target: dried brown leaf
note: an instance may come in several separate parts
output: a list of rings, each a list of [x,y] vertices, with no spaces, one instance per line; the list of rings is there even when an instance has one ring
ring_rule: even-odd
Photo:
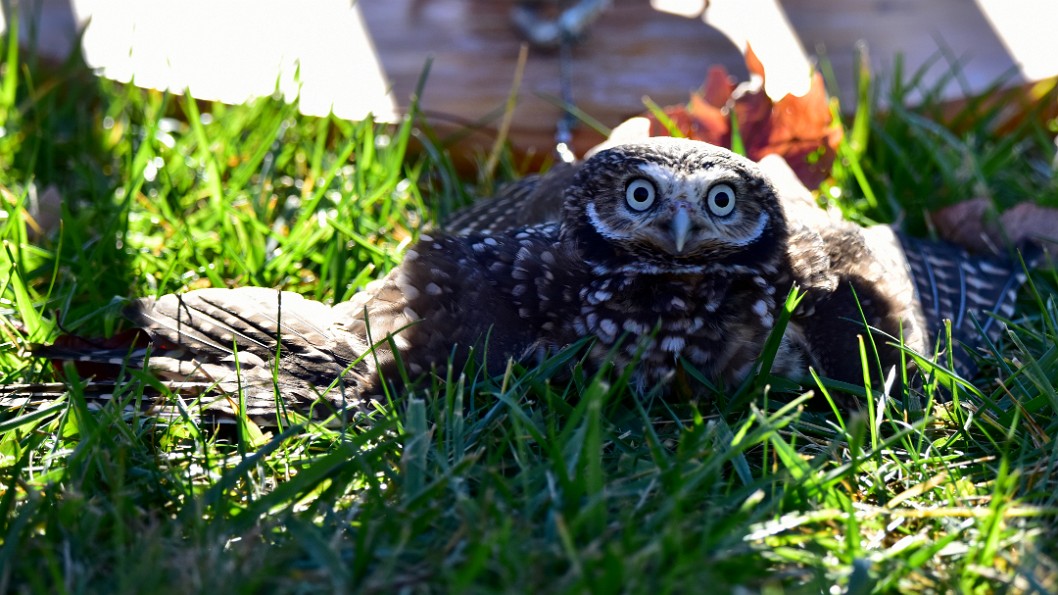
[[[943,208],[931,214],[931,220],[942,238],[971,251],[988,252],[1033,241],[1047,246],[1052,253],[1058,253],[1058,209],[1042,206],[1032,203],[1021,203],[997,215],[991,201],[986,198],[976,198]]]
[[[731,147],[731,110],[736,114],[740,136],[748,156],[756,161],[769,154],[778,154],[785,158],[803,183],[812,188],[817,187],[829,174],[842,134],[841,126],[834,121],[822,77],[818,72],[813,74],[810,90],[802,97],[787,95],[775,103],[764,92],[765,73],[763,66],[748,46],[744,57],[752,80],[737,87],[723,67],[712,67],[701,90],[692,94],[687,105],[667,107],[664,111],[682,135],[726,147]],[[652,117],[651,133],[655,135],[668,135],[668,129]]]

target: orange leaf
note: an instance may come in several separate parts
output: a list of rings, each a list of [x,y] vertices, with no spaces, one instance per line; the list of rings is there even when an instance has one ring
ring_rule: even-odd
[[[731,109],[737,115],[739,133],[749,157],[757,161],[770,153],[783,156],[802,182],[810,188],[815,188],[829,175],[842,134],[841,126],[833,120],[829,101],[821,74],[814,72],[809,92],[802,97],[788,95],[773,103],[764,90],[765,71],[762,64],[748,45],[744,56],[752,81],[736,86],[724,68],[717,65],[711,68],[701,90],[691,95],[688,105],[665,108],[665,113],[687,137],[727,147],[731,144]],[[667,135],[669,131],[652,117],[652,135]]]

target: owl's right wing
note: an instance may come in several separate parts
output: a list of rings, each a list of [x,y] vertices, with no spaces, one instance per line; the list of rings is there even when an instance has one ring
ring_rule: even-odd
[[[125,316],[134,324],[148,332],[155,341],[148,368],[173,380],[193,380],[212,383],[217,394],[237,395],[242,392],[251,413],[275,411],[277,397],[293,408],[304,409],[321,397],[341,409],[354,406],[370,383],[355,362],[367,347],[359,337],[342,332],[336,325],[335,313],[330,306],[293,293],[258,287],[212,288],[135,300],[124,311]]]
[[[946,335],[946,325],[950,323],[952,339],[963,347],[952,349],[952,356],[955,369],[964,375],[976,371],[976,365],[972,353],[985,344],[985,337],[991,342],[998,341],[1005,327],[1004,321],[1013,317],[1018,291],[1028,277],[1020,262],[1007,257],[973,255],[951,244],[919,239],[897,234],[926,327],[933,338]],[[1028,243],[1024,248],[1025,265],[1030,268],[1036,265],[1036,246]]]

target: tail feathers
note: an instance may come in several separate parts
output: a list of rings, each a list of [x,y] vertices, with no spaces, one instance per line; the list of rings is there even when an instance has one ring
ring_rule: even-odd
[[[51,360],[57,364],[67,361],[75,363],[80,376],[97,376],[109,377],[119,371],[123,367],[142,368],[149,348],[136,348],[88,349],[73,347],[68,347],[58,343],[52,345],[34,344],[30,346],[28,355],[35,357]]]

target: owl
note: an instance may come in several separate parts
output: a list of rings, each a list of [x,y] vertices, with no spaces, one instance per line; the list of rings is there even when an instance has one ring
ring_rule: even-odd
[[[780,156],[767,156],[759,164],[762,174],[771,180],[787,222],[786,252],[783,262],[789,273],[776,287],[780,292],[788,290],[791,278],[805,295],[792,315],[783,344],[795,347],[792,353],[800,359],[784,367],[797,371],[800,364],[810,365],[826,377],[861,386],[864,380],[859,348],[863,338],[869,351],[877,351],[877,357],[870,356],[872,372],[878,372],[879,381],[911,359],[905,352],[933,356],[966,378],[976,372],[975,351],[987,339],[995,343],[1003,328],[1002,320],[1013,316],[1017,291],[1026,279],[1025,269],[1019,261],[1000,255],[972,254],[950,243],[913,238],[886,224],[865,228],[845,220],[836,209],[822,209]],[[563,163],[545,174],[529,176],[510,185],[491,200],[480,201],[460,211],[447,222],[447,229],[456,234],[501,233],[508,229],[556,220],[561,212],[553,199],[573,178],[580,165]],[[1019,246],[1028,269],[1040,260],[1039,246],[1029,243]],[[919,371],[912,360],[906,371],[914,376]],[[950,324],[952,345],[945,341]]]
[[[924,351],[931,336],[924,307],[909,308],[918,292],[906,261],[897,260],[881,240],[802,201],[783,200],[757,164],[721,148],[696,141],[664,137],[612,147],[545,177],[526,180],[494,201],[476,206],[456,219],[457,231],[423,233],[399,266],[346,301],[332,306],[268,288],[206,289],[132,301],[126,316],[149,335],[149,344],[113,352],[45,348],[38,355],[59,359],[105,360],[147,367],[179,389],[194,389],[205,407],[231,411],[239,394],[248,414],[266,416],[287,408],[319,415],[368,410],[393,387],[451,365],[458,371],[472,357],[480,358],[489,373],[501,374],[511,358],[530,362],[589,338],[585,361],[589,371],[627,368],[634,386],[642,392],[667,383],[686,366],[722,385],[734,386],[753,372],[792,286],[806,294],[782,336],[771,371],[783,376],[802,377],[810,366],[840,380],[863,382],[857,349],[866,324],[885,337],[901,337]],[[991,264],[959,269],[970,275],[1001,269]],[[882,359],[887,365],[899,360],[897,349],[883,347]],[[501,213],[518,214],[505,225]],[[933,266],[928,250],[921,263]]]

